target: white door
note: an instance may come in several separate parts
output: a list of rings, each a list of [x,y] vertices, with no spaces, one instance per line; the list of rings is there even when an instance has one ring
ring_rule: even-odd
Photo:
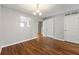
[[[64,23],[64,39],[68,41],[78,43],[79,41],[79,14],[77,14],[73,15],[65,16]]]
[[[43,24],[42,31],[44,36],[48,35],[46,34],[47,30],[47,25],[46,27],[47,23],[47,20],[45,20],[44,22],[43,20]]]
[[[48,37],[52,37],[53,39],[53,33],[54,35],[53,30],[53,18],[49,19],[46,19],[43,23],[43,31],[44,35]]]

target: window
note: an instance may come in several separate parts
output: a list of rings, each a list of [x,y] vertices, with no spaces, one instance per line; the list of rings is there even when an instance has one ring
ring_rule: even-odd
[[[22,27],[26,26],[24,24],[26,23],[28,28],[29,26],[30,28],[30,18],[24,17],[26,16],[21,16],[20,19],[21,19],[20,24],[21,28]]]

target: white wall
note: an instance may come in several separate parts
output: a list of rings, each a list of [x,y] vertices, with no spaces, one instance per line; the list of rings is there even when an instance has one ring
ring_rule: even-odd
[[[1,4],[0,6],[0,40],[2,40],[2,33],[1,28],[2,30],[1,26],[2,24],[1,20],[2,22],[1,17]]]
[[[24,40],[30,39],[36,37],[36,35],[38,30],[37,26],[38,28],[38,23],[37,19],[33,18],[35,17],[30,17],[26,14],[22,12],[11,9],[4,7],[2,7],[2,12],[1,10],[2,14],[2,30],[3,38],[0,42],[0,46],[1,46],[13,43]],[[31,27],[27,27],[27,23],[25,21],[25,26],[23,27],[20,26],[21,21],[21,17],[25,17],[27,21],[28,20],[29,20],[30,26]]]

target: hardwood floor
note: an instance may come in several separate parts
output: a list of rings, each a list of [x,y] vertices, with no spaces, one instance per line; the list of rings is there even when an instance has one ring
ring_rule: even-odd
[[[60,41],[55,39],[49,38],[44,38],[43,42],[37,42],[37,39],[35,39],[25,42],[14,45],[2,48],[1,56],[2,55],[72,55],[79,54],[79,45],[73,44],[69,42]]]

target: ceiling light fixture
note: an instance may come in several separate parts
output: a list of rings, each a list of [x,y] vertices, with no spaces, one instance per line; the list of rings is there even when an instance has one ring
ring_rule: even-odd
[[[33,15],[37,15],[41,16],[42,14],[42,12],[40,12],[39,7],[41,5],[37,4],[36,5],[36,9],[33,13]]]

